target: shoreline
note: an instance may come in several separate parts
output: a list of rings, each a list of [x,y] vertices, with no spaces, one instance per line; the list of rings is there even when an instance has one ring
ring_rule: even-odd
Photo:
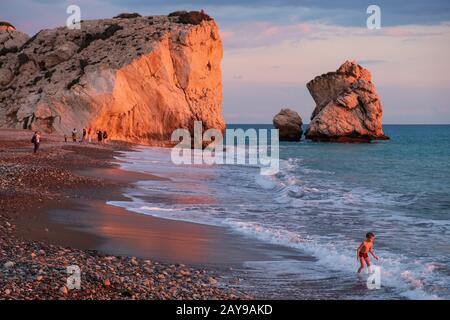
[[[236,290],[215,268],[203,268],[174,262],[169,263],[133,257],[129,254],[115,255],[96,250],[104,240],[101,236],[52,221],[48,212],[55,210],[79,210],[81,204],[90,204],[92,209],[102,205],[112,211],[112,207],[105,204],[106,195],[115,199],[122,197],[120,190],[144,176],[140,174],[118,172],[117,164],[114,164],[114,155],[118,152],[130,150],[133,145],[125,143],[115,143],[105,146],[64,143],[62,137],[44,135],[39,153],[33,156],[30,141],[31,133],[26,130],[0,130],[0,170],[3,177],[0,187],[0,203],[3,209],[0,218],[0,269],[0,299],[228,299],[251,298],[245,294]],[[82,290],[69,290],[66,285],[67,275],[66,268],[70,265],[77,265],[81,267]],[[107,171],[114,180],[102,178]],[[123,214],[124,209],[114,208],[115,213]],[[133,218],[129,212],[127,218]],[[100,176],[98,170],[103,170]],[[145,178],[155,178],[149,175]]]

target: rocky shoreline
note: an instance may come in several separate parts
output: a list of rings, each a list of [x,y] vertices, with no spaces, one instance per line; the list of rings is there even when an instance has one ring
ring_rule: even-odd
[[[21,236],[28,230],[23,227],[23,221],[49,208],[69,205],[87,190],[98,189],[114,190],[122,186],[100,179],[77,175],[76,170],[112,166],[111,160],[116,152],[129,149],[130,145],[116,143],[108,146],[69,144],[63,143],[59,136],[44,136],[41,151],[36,155],[31,154],[30,131],[14,130],[0,130],[0,204],[1,208],[0,221],[0,299],[238,299],[251,297],[237,291],[224,281],[217,271],[177,264],[168,264],[131,257],[110,256],[91,250],[84,250],[69,248],[41,241],[30,240]],[[77,265],[81,271],[81,290],[69,289],[67,285],[67,266]],[[44,227],[43,233],[53,232]]]

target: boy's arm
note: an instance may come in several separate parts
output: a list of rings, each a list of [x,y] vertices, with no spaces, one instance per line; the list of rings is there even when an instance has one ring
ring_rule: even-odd
[[[378,257],[378,256],[375,255],[373,251],[373,249],[372,247],[369,251],[376,260],[380,259]]]

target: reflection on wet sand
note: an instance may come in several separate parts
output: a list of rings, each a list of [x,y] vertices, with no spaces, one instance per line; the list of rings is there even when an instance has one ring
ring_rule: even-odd
[[[52,223],[65,228],[67,233],[74,232],[89,235],[95,235],[99,240],[89,246],[107,254],[134,256],[168,262],[189,264],[233,266],[240,265],[245,261],[254,260],[271,260],[278,255],[289,254],[288,250],[265,244],[243,237],[223,228],[181,221],[168,220],[129,212],[121,208],[108,205],[101,201],[91,201],[75,209],[56,209],[50,211],[49,216]],[[80,236],[76,237],[66,237],[72,241],[66,245],[77,247]],[[241,243],[247,243],[244,248]]]

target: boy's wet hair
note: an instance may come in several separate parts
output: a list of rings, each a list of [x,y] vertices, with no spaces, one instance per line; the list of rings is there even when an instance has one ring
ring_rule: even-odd
[[[367,238],[375,237],[374,233],[370,232],[369,231],[366,235],[366,239]]]

